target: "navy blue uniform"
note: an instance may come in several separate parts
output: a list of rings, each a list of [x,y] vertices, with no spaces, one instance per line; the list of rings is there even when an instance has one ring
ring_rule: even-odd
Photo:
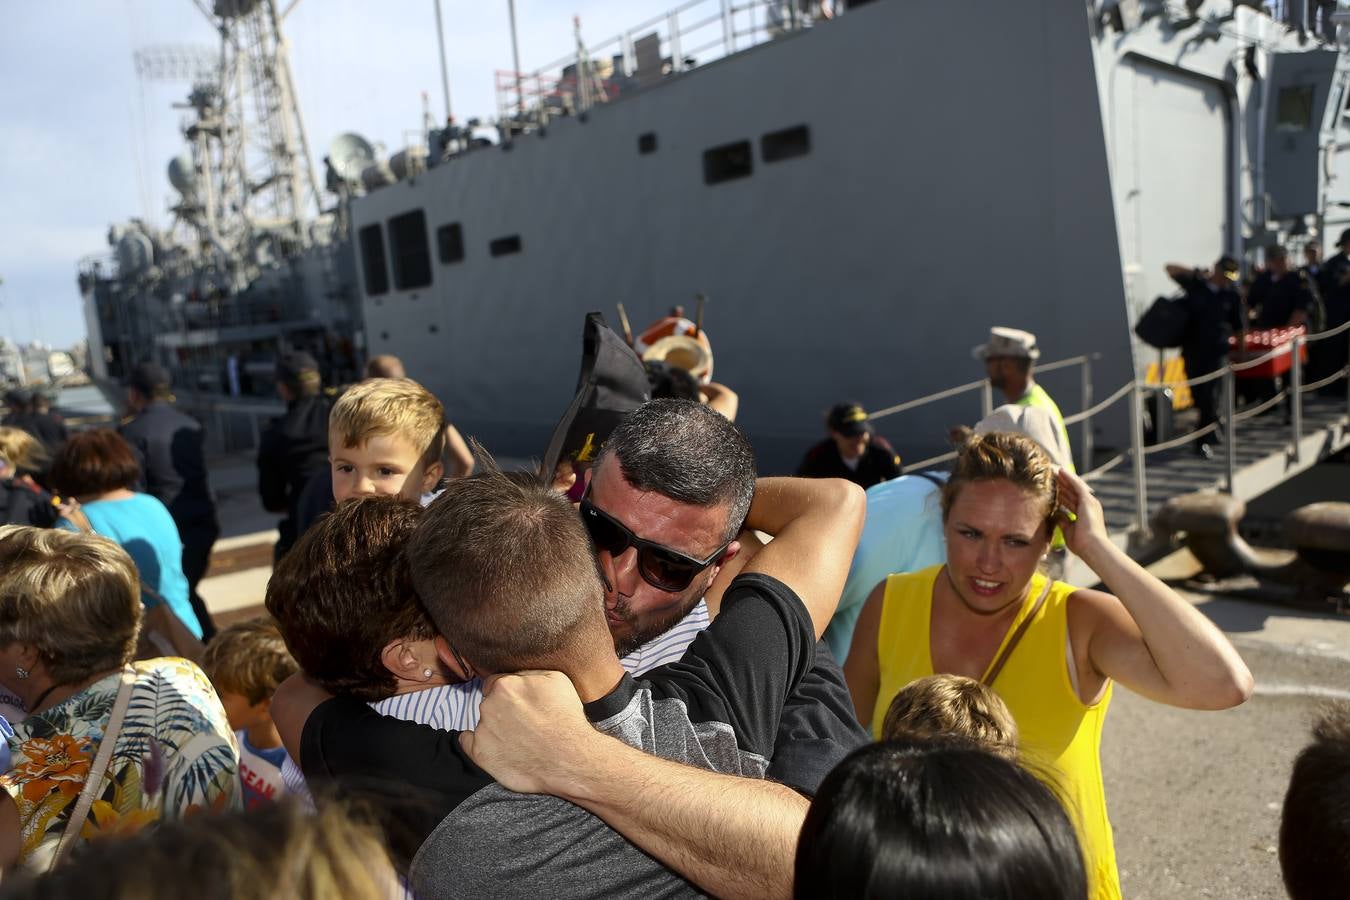
[[[286,512],[286,517],[279,524],[280,537],[276,546],[276,558],[280,559],[298,537],[299,503],[306,486],[313,476],[328,466],[328,420],[330,409],[329,401],[323,396],[305,396],[290,403],[285,415],[274,420],[262,434],[257,461],[259,469],[259,490],[264,508],[273,512]]]
[[[1222,366],[1228,354],[1228,337],[1241,326],[1240,319],[1241,300],[1235,289],[1228,287],[1218,288],[1205,279],[1193,274],[1174,278],[1185,291],[1182,301],[1187,307],[1189,318],[1181,349],[1188,379],[1214,372]],[[1216,394],[1217,380],[1191,387],[1191,392],[1200,416],[1200,428],[1217,421]]]
[[[874,434],[855,467],[846,465],[833,439],[829,438],[812,447],[805,456],[796,473],[800,477],[824,477],[841,478],[855,482],[865,489],[878,483],[898,477],[900,473],[900,460],[893,447],[883,438]]]
[[[1254,327],[1261,330],[1287,327],[1295,311],[1301,311],[1311,317],[1315,299],[1303,273],[1292,271],[1278,278],[1268,271],[1260,274],[1252,284],[1249,294],[1249,304],[1256,313]]]
[[[121,434],[141,457],[145,492],[159,499],[172,515],[183,543],[182,567],[189,584],[190,601],[208,639],[215,630],[204,603],[196,590],[208,567],[211,550],[220,530],[204,457],[204,432],[200,423],[163,400],[152,400],[139,414],[120,428]]]

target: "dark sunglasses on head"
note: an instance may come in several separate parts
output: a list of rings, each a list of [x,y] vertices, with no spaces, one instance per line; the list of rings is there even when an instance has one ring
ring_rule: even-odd
[[[723,545],[705,560],[700,560],[663,546],[640,538],[620,522],[596,507],[587,498],[580,502],[579,512],[597,550],[604,550],[617,557],[631,546],[637,549],[639,572],[645,581],[660,590],[673,593],[686,589],[695,577],[710,566],[723,554],[730,542]]]

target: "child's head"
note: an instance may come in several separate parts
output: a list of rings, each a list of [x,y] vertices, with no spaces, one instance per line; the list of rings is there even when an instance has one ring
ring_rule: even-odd
[[[1018,732],[1017,725],[1004,701],[991,689],[975,679],[959,675],[939,674],[915,680],[898,692],[887,711],[882,730],[882,740],[922,739],[940,736],[955,736],[967,739],[998,755],[1011,759],[1017,756]]]
[[[364,497],[346,501],[312,525],[277,565],[267,586],[266,607],[277,621],[300,668],[327,690],[369,701],[383,699],[402,691],[446,683],[446,672],[436,653],[434,626],[415,593],[404,549],[423,512],[416,502],[390,497]]]
[[[11,427],[0,427],[0,477],[9,478],[39,471],[46,462],[46,454],[40,443],[31,435],[22,429]]]
[[[374,378],[353,386],[342,394],[332,408],[329,421],[329,447],[334,497],[337,503],[361,495],[396,495],[415,500],[434,487],[443,473],[442,456],[445,422],[443,405],[427,390],[410,379]]]
[[[1295,900],[1341,895],[1350,879],[1350,820],[1345,813],[1350,807],[1350,705],[1338,704],[1323,715],[1313,728],[1313,739],[1296,757],[1283,807],[1279,839],[1279,860],[1288,895]]]
[[[219,631],[206,648],[202,665],[215,686],[227,714],[231,728],[241,730],[267,723],[270,719],[271,698],[279,684],[297,671],[298,667],[288,650],[276,623],[264,617],[234,624]]]

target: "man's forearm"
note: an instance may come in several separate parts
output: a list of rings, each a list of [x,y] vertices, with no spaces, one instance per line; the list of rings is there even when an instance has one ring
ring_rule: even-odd
[[[723,775],[652,756],[599,733],[596,753],[587,756],[586,767],[559,776],[555,793],[597,815],[627,839],[710,894],[726,898],[791,898],[796,845],[809,802],[792,789],[767,781]]]

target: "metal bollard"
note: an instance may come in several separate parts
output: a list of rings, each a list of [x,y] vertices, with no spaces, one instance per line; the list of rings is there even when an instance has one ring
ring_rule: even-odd
[[[1302,427],[1302,368],[1300,353],[1303,343],[1303,337],[1299,335],[1294,337],[1291,348],[1290,395],[1292,433],[1291,460],[1297,464],[1300,457],[1300,443]]]
[[[1224,440],[1226,464],[1226,489],[1229,494],[1235,493],[1235,480],[1237,465],[1236,457],[1237,435],[1235,387],[1236,378],[1234,369],[1229,364],[1225,370],[1225,375],[1223,380],[1225,409],[1223,424],[1225,431]]]
[[[1089,472],[1092,467],[1094,450],[1094,439],[1091,415],[1082,420],[1082,434],[1080,444],[1081,461],[1080,466],[1080,471]],[[1084,359],[1080,372],[1081,382],[1082,410],[1087,410],[1091,408],[1093,401],[1093,388],[1091,376],[1091,362],[1090,357]]]
[[[1136,528],[1139,533],[1147,532],[1148,518],[1144,449],[1143,416],[1143,403],[1140,385],[1135,381],[1130,392],[1131,438],[1131,447],[1137,517]]]

